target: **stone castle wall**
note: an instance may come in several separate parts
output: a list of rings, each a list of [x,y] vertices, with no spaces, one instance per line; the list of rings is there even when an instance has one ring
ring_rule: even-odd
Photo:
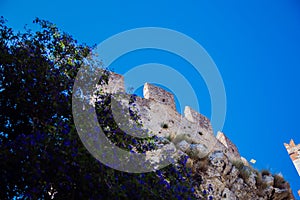
[[[300,144],[296,145],[292,139],[289,144],[285,143],[284,144],[285,147],[287,151],[290,156],[291,159],[300,177]]]
[[[234,157],[241,157],[239,153],[238,149],[235,144],[232,143],[225,135],[225,134],[219,131],[217,134],[216,138],[227,148],[231,155],[232,154],[236,156]]]
[[[239,171],[233,164],[233,160],[239,160],[249,167],[247,160],[241,157],[236,146],[228,139],[224,133],[218,132],[217,137],[214,136],[212,127],[208,118],[197,112],[187,105],[182,116],[178,111],[177,113],[173,94],[166,91],[154,85],[147,83],[144,86],[144,98],[136,96],[135,101],[130,100],[131,95],[125,93],[124,84],[124,78],[120,75],[112,73],[109,79],[109,83],[104,89],[105,92],[111,93],[112,102],[116,100],[118,106],[123,114],[117,113],[115,120],[121,129],[126,132],[116,118],[122,118],[124,123],[126,123],[133,127],[133,133],[138,132],[135,128],[133,120],[129,119],[129,123],[124,112],[129,112],[128,108],[135,109],[138,111],[143,127],[151,133],[166,138],[176,146],[176,151],[174,154],[182,155],[182,152],[189,156],[187,164],[193,171],[199,173],[203,180],[204,185],[209,185],[214,188],[213,193],[214,197],[219,197],[222,199],[258,199],[262,200],[267,199],[294,199],[288,185],[286,189],[273,188],[274,179],[268,182],[267,178],[262,179],[263,183],[268,185],[266,189],[261,189],[257,187],[256,180],[256,173],[250,170],[250,174],[248,178],[241,178]],[[296,146],[293,141],[285,145],[296,167],[297,165],[294,161],[298,160],[300,145]],[[158,160],[161,156],[152,155],[151,151],[146,153],[150,161],[154,160]],[[208,160],[205,170],[201,168],[203,160]],[[198,189],[201,194],[203,188]],[[264,194],[263,198],[257,194]],[[112,111],[114,107],[112,103]]]
[[[176,110],[176,108],[173,94],[161,88],[149,83],[145,83],[143,91],[144,98],[140,97],[136,97],[135,105],[141,118],[142,123],[145,128],[156,135],[171,139],[174,144],[178,146],[183,146],[183,141],[192,146],[196,144],[204,153],[203,155],[207,154],[210,152],[218,150],[223,151],[230,159],[240,159],[240,155],[235,145],[222,133],[222,137],[216,137],[214,136],[212,127],[209,119],[203,115],[197,112],[187,105],[184,110],[184,115],[179,114]],[[118,74],[112,73],[111,72],[108,84],[103,91],[113,94],[120,93],[124,94],[124,77]]]
[[[125,91],[124,77],[121,75],[114,73],[111,72],[109,75],[109,77],[108,84],[102,86],[103,92],[108,93],[124,93]]]
[[[174,110],[176,110],[175,104],[174,97],[171,93],[161,88],[160,88],[148,83],[145,83],[143,90],[143,95],[145,99],[149,99],[154,100],[164,105],[166,105],[170,107]]]

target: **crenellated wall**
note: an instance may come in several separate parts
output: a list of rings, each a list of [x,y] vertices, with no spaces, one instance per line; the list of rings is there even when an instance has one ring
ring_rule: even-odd
[[[203,115],[197,112],[187,105],[184,110],[184,115],[179,114],[176,110],[176,108],[173,94],[159,87],[146,82],[144,85],[143,92],[144,98],[140,97],[136,97],[135,105],[141,119],[143,126],[151,132],[159,136],[171,139],[175,145],[180,145],[180,142],[185,141],[189,144],[202,144],[202,150],[205,150],[207,154],[210,152],[217,150],[223,151],[230,159],[239,159],[240,155],[235,145],[222,133],[222,137],[216,137],[214,136],[212,127],[209,119]],[[109,80],[109,85],[105,87],[104,91],[112,94],[121,93],[124,95],[124,77],[118,74],[112,73],[111,72]]]
[[[209,132],[213,132],[212,127],[209,119],[201,114],[193,110],[191,107],[187,106],[186,105],[184,112],[184,114],[185,118],[192,122],[200,124],[198,125],[202,127],[203,127],[209,131]]]
[[[105,92],[111,93],[111,109],[114,116],[114,120],[123,131],[130,134],[135,137],[138,137],[140,132],[144,136],[148,133],[152,133],[160,137],[164,137],[157,140],[157,145],[167,147],[165,138],[170,141],[169,149],[175,158],[181,155],[189,155],[187,164],[191,169],[203,178],[202,182],[214,188],[212,195],[218,199],[271,199],[294,199],[292,198],[287,198],[292,196],[291,191],[288,185],[286,189],[273,188],[272,183],[268,183],[263,177],[262,182],[271,185],[264,189],[257,187],[256,180],[257,173],[248,168],[238,169],[235,165],[233,161],[242,161],[246,166],[251,167],[246,159],[241,157],[237,147],[228,139],[224,133],[220,132],[215,136],[209,119],[195,110],[188,106],[185,107],[183,115],[177,112],[173,94],[161,88],[146,82],[143,89],[143,97],[138,97],[132,98],[132,94],[125,94],[124,77],[114,73],[110,73],[109,84],[102,89]],[[290,144],[284,144],[294,164],[299,172],[300,163],[300,144],[296,146],[292,139]],[[148,151],[145,155],[149,161],[154,163],[158,162],[164,153],[156,155],[153,151]],[[135,121],[130,118],[134,112],[129,112],[130,109],[135,111],[139,114],[142,125],[142,130],[140,125],[134,125]],[[248,178],[240,176],[240,170],[246,170],[250,173]],[[201,194],[204,188],[198,188]],[[262,198],[259,194],[265,195]]]
[[[103,92],[108,93],[113,93],[111,94],[118,93],[123,93],[125,92],[125,88],[124,77],[121,75],[111,72],[110,71],[109,76],[108,84],[102,86]]]
[[[289,144],[285,143],[284,144],[285,147],[288,153],[289,154],[292,161],[300,177],[300,144],[296,145],[293,139],[291,139]]]
[[[241,157],[239,153],[238,149],[235,144],[234,144],[227,138],[225,134],[219,131],[218,132],[216,138],[226,147],[231,154],[235,155],[235,157]],[[244,161],[245,163],[247,162],[245,161]]]
[[[143,95],[145,99],[151,99],[156,101],[164,105],[168,105],[169,106],[173,109],[176,110],[174,98],[174,95],[171,93],[163,89],[148,83],[145,83],[144,86],[143,91]]]

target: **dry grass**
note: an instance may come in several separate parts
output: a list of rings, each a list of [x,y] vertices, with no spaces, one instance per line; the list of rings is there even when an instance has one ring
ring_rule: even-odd
[[[262,178],[262,174],[257,171],[256,170],[256,175],[257,175],[255,179],[256,180],[257,194],[258,196],[263,197],[264,197],[265,193],[264,190],[269,186],[264,182],[263,182]]]
[[[274,178],[274,187],[281,189],[285,189],[286,187],[286,182],[282,176],[277,174],[273,176]]]
[[[261,175],[263,176],[267,175],[265,176],[270,176],[271,174],[272,173],[268,170],[266,169],[262,169],[264,170],[261,170]]]
[[[249,180],[250,174],[250,168],[246,167],[242,161],[240,160],[235,160],[237,161],[233,161],[232,163],[239,171],[239,177],[243,179],[245,182],[248,178]]]
[[[197,161],[197,170],[202,171],[200,172],[204,172],[207,171],[209,163],[209,159],[208,156],[206,156],[202,158]]]

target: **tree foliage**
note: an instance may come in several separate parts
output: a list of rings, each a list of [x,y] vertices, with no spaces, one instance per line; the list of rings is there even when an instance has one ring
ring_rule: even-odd
[[[117,171],[107,167],[92,157],[82,144],[74,126],[72,115],[72,89],[76,75],[80,67],[88,61],[93,48],[79,43],[69,35],[61,31],[53,24],[44,20],[37,19],[33,22],[40,27],[35,33],[29,29],[16,33],[6,25],[5,19],[1,16],[0,25],[0,124],[0,199],[53,199],[113,199],[179,199],[193,198],[193,190],[189,171],[185,166],[186,161],[185,157],[177,164],[155,172],[140,174],[130,174],[125,172]],[[104,106],[109,106],[109,97],[105,97],[99,109],[101,120],[111,126],[110,133],[114,135],[111,139],[126,149],[122,140],[129,140],[128,147],[137,143],[141,150],[147,150],[154,148],[153,143],[144,145],[143,141],[137,141],[124,135],[112,121],[105,121],[110,112],[103,114]],[[107,81],[107,77],[103,76],[100,81]]]

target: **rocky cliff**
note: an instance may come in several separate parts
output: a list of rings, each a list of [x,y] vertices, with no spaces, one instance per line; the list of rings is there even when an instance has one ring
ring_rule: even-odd
[[[110,93],[115,102],[120,102],[124,108],[131,106],[138,114],[140,121],[144,128],[153,134],[165,139],[171,143],[176,150],[176,155],[186,155],[189,157],[187,161],[187,166],[192,170],[195,183],[194,187],[197,198],[222,199],[234,200],[237,199],[262,199],[287,200],[294,199],[289,185],[281,175],[273,175],[267,171],[257,171],[250,166],[246,159],[242,158],[236,146],[228,139],[224,133],[220,132],[215,136],[208,118],[186,106],[183,115],[179,114],[176,110],[173,94],[170,93],[154,85],[147,83],[144,86],[144,98],[139,97],[135,97],[134,103],[129,103],[130,95],[125,93],[124,84],[124,78],[120,75],[111,73],[108,84],[102,91]],[[149,155],[149,160],[156,160],[159,158],[151,157],[151,151]]]

